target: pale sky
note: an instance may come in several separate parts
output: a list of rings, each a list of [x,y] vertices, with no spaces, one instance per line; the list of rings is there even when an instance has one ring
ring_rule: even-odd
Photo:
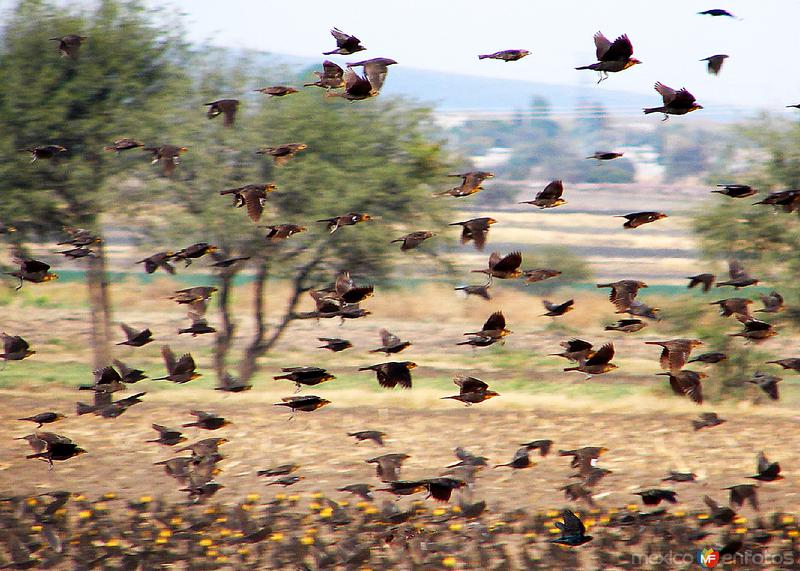
[[[599,29],[610,39],[627,32],[634,46],[634,56],[645,63],[613,76],[598,87],[654,94],[654,106],[659,100],[651,86],[657,80],[675,88],[685,86],[700,100],[783,111],[785,105],[800,103],[800,75],[797,71],[800,44],[797,28],[800,17],[800,0],[600,0],[500,0],[408,0],[393,2],[384,0],[335,2],[330,0],[153,0],[153,4],[172,6],[185,13],[187,29],[193,41],[324,59],[321,52],[334,49],[335,43],[328,31],[333,25],[360,38],[368,50],[355,55],[360,59],[389,56],[405,66],[478,75],[567,84],[590,84],[597,80],[592,71],[574,71],[575,66],[594,63],[593,33]],[[477,54],[512,48],[529,49],[533,54],[517,62],[478,61]],[[707,75],[701,58],[722,53],[730,55],[719,77]],[[701,16],[696,13],[709,8],[725,8],[739,18]],[[340,63],[351,60],[352,56],[331,58]],[[9,0],[0,0],[0,8],[14,4]]]

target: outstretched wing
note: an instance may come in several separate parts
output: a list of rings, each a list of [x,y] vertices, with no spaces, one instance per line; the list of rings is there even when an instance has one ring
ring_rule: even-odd
[[[596,57],[598,61],[603,61],[604,56],[612,45],[610,41],[606,38],[602,32],[599,31],[594,34],[594,41],[596,48]]]
[[[662,96],[663,102],[665,105],[669,105],[676,97],[676,91],[673,89],[657,81],[654,87],[657,92]]]
[[[506,326],[506,321],[504,316],[501,311],[499,311],[492,314],[487,320],[484,325],[482,329],[483,331],[498,330],[503,330]]]
[[[631,43],[626,34],[619,37],[612,43],[603,56],[598,58],[602,61],[609,61],[626,60],[633,55],[633,48]]]
[[[613,343],[607,343],[600,348],[592,357],[587,360],[586,364],[587,366],[594,365],[603,365],[609,363],[613,358],[615,351]]]

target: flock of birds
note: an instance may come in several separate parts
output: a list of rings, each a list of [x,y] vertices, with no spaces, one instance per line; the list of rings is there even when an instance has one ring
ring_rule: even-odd
[[[419,516],[430,524],[446,522],[452,532],[465,527],[452,518],[465,517],[473,534],[495,550],[494,532],[479,520],[487,503],[466,501],[479,472],[488,466],[488,459],[457,448],[457,461],[438,476],[417,480],[400,479],[402,465],[409,455],[393,453],[370,458],[383,489],[363,482],[339,489],[358,497],[363,515],[357,515],[344,504],[327,499],[315,510],[336,528],[358,521],[359,530],[372,535],[374,523],[387,545],[401,540],[405,549],[447,553],[448,538],[422,538],[424,531],[410,524]],[[74,547],[91,569],[119,555],[122,569],[148,568],[180,560],[185,554],[174,550],[172,536],[185,538],[187,547],[207,540],[205,530],[225,521],[236,550],[271,538],[275,542],[279,517],[292,518],[283,495],[268,505],[260,524],[249,513],[257,507],[253,499],[238,505],[221,521],[215,507],[195,516],[147,497],[129,504],[131,529],[122,529],[82,496],[75,500],[97,539]],[[73,496],[67,492],[52,492],[36,497],[10,497],[0,504],[11,561],[0,568],[42,568],[62,562],[69,525],[62,509]],[[191,504],[204,503],[224,486],[216,481],[226,438],[213,436],[176,449],[187,454],[157,463],[183,486]],[[731,508],[705,497],[709,512],[698,528],[665,511],[636,512],[609,519],[610,526],[636,525],[674,534],[683,525],[682,537],[695,541],[707,536],[704,524],[731,525],[738,521],[734,508],[747,502],[758,511],[756,484],[738,484],[729,487]],[[394,59],[375,58],[347,64],[346,69],[327,59],[311,85],[325,89],[327,95],[357,101],[377,96]],[[704,373],[684,368],[690,362],[711,366],[728,358],[723,352],[708,352],[689,359],[702,340],[682,338],[645,342],[660,347],[659,363],[674,393],[702,404]],[[148,377],[145,372],[118,361],[95,372],[94,383],[79,388],[94,393],[92,404],[77,402],[76,413],[115,419],[142,400],[144,392],[115,400],[114,394]],[[309,291],[316,309],[293,315],[297,319],[357,319],[371,314],[360,305],[375,293],[372,285],[358,284],[344,271],[329,286]],[[637,296],[648,284],[634,278],[596,286],[608,289],[616,313],[627,315],[604,329],[629,334],[642,330],[659,312]],[[57,411],[44,411],[19,420],[38,424],[36,431],[23,437],[33,450],[26,458],[43,460],[51,465],[80,456],[87,451],[67,436],[40,430],[66,417]],[[487,283],[455,288],[488,300],[495,280],[543,281],[562,274],[555,268],[523,269],[521,252],[491,253],[486,266],[472,271],[487,275]],[[569,458],[577,480],[560,488],[569,501],[582,501],[595,511],[592,489],[610,472],[598,464],[605,447],[588,446],[558,453]],[[596,347],[583,339],[568,339],[557,354],[574,363],[563,370],[585,373],[587,379],[616,369],[613,341]],[[161,251],[139,261],[147,273],[176,271],[175,261],[188,265],[205,256],[212,257],[212,267],[221,268],[245,262],[248,258],[227,256],[212,244],[200,242],[178,251]],[[577,68],[597,71],[601,81],[642,62],[633,57],[633,46],[625,34],[610,42],[600,31],[594,37],[597,63]],[[326,545],[316,539],[292,544],[292,549],[314,548],[317,566],[354,565],[370,560],[370,549],[351,535]],[[743,330],[733,334],[756,344],[777,334],[773,325],[752,316],[749,298],[733,297],[714,301],[723,317],[733,316],[743,324]],[[191,324],[178,332],[194,336],[216,332],[204,316],[216,287],[200,286],[178,290],[171,299],[187,308]],[[458,511],[438,509],[429,514],[418,504],[406,513],[390,503],[381,511],[369,507],[375,490],[401,497],[421,493],[445,503],[457,489],[461,492]],[[550,543],[573,547],[592,541],[581,518],[567,508],[549,517]],[[275,184],[250,184],[220,191],[257,224]],[[170,177],[187,148],[176,145],[146,146],[136,139],[122,138],[105,148],[118,153],[142,147]],[[731,287],[737,290],[759,284],[738,260],[730,260],[727,281],[707,272],[689,278],[689,288]],[[358,368],[374,373],[381,388],[412,388],[413,361],[388,361]],[[493,312],[479,330],[464,333],[466,340],[456,343],[477,349],[503,342],[511,332],[501,311]],[[655,83],[663,104],[643,112],[679,116],[702,108],[690,92]],[[183,384],[201,376],[190,352],[179,357],[166,345],[161,348],[167,374],[154,379]],[[453,379],[459,393],[444,397],[472,406],[499,395],[484,380],[459,374]],[[334,380],[336,376],[319,366],[287,367],[273,379],[293,382],[298,390]],[[73,260],[96,255],[91,248],[102,239],[87,229],[68,228],[63,255]],[[18,269],[9,273],[20,282],[43,283],[58,278],[47,263],[18,255]],[[483,217],[452,223],[461,227],[461,241],[483,251],[495,218]],[[523,444],[509,462],[495,466],[517,471],[535,466],[530,453],[549,454],[553,441],[537,440]],[[455,175],[462,183],[436,195],[457,198],[473,196],[493,173],[473,170]],[[544,210],[565,204],[563,182],[555,179],[526,203]],[[3,362],[23,360],[35,353],[22,336],[3,333]],[[331,402],[315,395],[294,395],[275,404],[295,412],[314,412]],[[213,411],[191,410],[194,420],[181,426],[215,432],[231,422]],[[290,486],[301,480],[294,463],[258,471],[272,485]],[[800,189],[773,192],[758,202],[792,212],[800,207]],[[329,233],[372,220],[369,213],[351,212],[320,220]],[[333,28],[336,48],[324,54],[347,56],[366,49],[358,38]],[[239,100],[221,99],[207,104],[209,119],[222,114],[225,127],[234,126]],[[763,483],[781,480],[781,466],[759,452],[753,479]],[[304,143],[292,143],[259,149],[281,166],[307,148]],[[645,507],[677,502],[675,489],[653,488],[636,492]],[[188,440],[181,429],[153,423],[158,438],[147,441],[172,448]],[[125,337],[118,345],[141,348],[154,340],[152,331],[121,324]],[[371,351],[395,356],[413,344],[382,328],[381,346]],[[267,241],[282,241],[308,229],[302,225],[284,223],[265,226]],[[651,211],[625,214],[624,228],[632,230],[668,217],[664,212]],[[392,241],[405,253],[437,235],[434,231],[417,230]],[[57,160],[69,150],[59,145],[47,144],[25,149],[33,159]],[[55,39],[63,56],[77,60],[84,37],[72,34]],[[750,380],[774,400],[779,399],[777,376],[759,372]],[[747,185],[731,184],[714,191],[733,199],[745,199],[759,192]],[[546,316],[557,318],[576,308],[573,299],[558,303],[544,300]],[[783,297],[776,291],[762,297],[764,307],[757,312],[773,314],[783,310]],[[226,374],[217,389],[234,393],[249,390],[251,385]],[[477,56],[510,62],[529,55],[529,51],[514,49]],[[363,429],[348,435],[383,447],[384,432]],[[717,426],[725,421],[709,411],[692,423],[695,430]],[[353,347],[349,340],[325,337],[321,347],[338,353]],[[760,518],[761,536],[753,532],[748,540],[764,546],[776,533]],[[271,86],[257,90],[271,97],[285,97],[299,91],[290,86]],[[695,481],[695,474],[672,471],[662,480],[677,483]],[[800,357],[769,362],[800,373]],[[710,73],[719,73],[726,54],[707,58]],[[588,158],[604,161],[618,159],[623,153],[600,151]],[[745,546],[745,540],[732,538],[723,549],[732,554]],[[219,554],[210,539],[201,552]],[[118,548],[117,536],[125,536],[129,549]],[[723,10],[709,10],[701,14],[732,16]],[[552,558],[570,557],[551,550]],[[364,76],[357,74],[353,67],[364,67]],[[111,540],[101,531],[114,529]],[[613,541],[606,532],[603,544]]]

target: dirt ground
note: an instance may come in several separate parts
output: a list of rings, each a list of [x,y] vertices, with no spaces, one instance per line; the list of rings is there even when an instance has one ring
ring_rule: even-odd
[[[682,509],[700,509],[705,493],[723,501],[723,487],[747,482],[755,467],[755,456],[760,449],[784,466],[785,480],[761,485],[759,496],[763,511],[800,512],[800,479],[793,468],[800,465],[800,453],[794,441],[800,418],[785,410],[726,408],[716,409],[728,422],[718,427],[695,432],[690,425],[698,410],[650,402],[645,409],[637,409],[632,402],[593,406],[511,393],[482,406],[463,407],[451,401],[438,401],[424,391],[367,393],[343,390],[315,391],[333,400],[334,404],[313,413],[298,413],[292,421],[284,408],[271,406],[283,393],[255,390],[248,394],[223,396],[208,390],[181,387],[147,395],[144,401],[117,419],[73,415],[45,428],[70,437],[90,452],[49,469],[45,462],[24,459],[29,450],[25,441],[14,439],[33,432],[34,425],[14,419],[37,411],[56,410],[71,413],[80,392],[54,388],[40,394],[6,389],[0,399],[0,495],[43,493],[52,490],[80,491],[90,496],[112,491],[127,499],[150,494],[169,500],[183,499],[178,484],[152,463],[176,456],[172,448],[144,442],[156,435],[149,425],[154,422],[174,427],[191,420],[189,408],[211,409],[234,422],[221,430],[184,429],[191,442],[211,436],[224,436],[231,440],[221,448],[225,458],[217,480],[226,487],[217,494],[219,501],[234,503],[249,493],[274,494],[285,490],[266,486],[256,470],[291,462],[302,465],[297,474],[306,478],[286,491],[302,494],[319,491],[331,497],[345,499],[336,487],[359,482],[378,484],[373,467],[364,460],[390,451],[410,454],[400,477],[411,479],[435,476],[455,459],[451,451],[458,445],[489,458],[490,465],[509,461],[519,444],[544,437],[555,441],[554,449],[604,445],[609,449],[598,465],[614,471],[594,489],[598,505],[623,507],[637,499],[633,491],[664,485],[659,481],[669,469],[696,472],[698,483],[663,486],[676,489]],[[523,506],[527,510],[544,510],[568,505],[557,488],[571,481],[568,460],[553,453],[531,469],[514,472],[507,468],[489,468],[479,473],[473,496],[486,499],[493,514]],[[345,433],[365,429],[382,430],[388,434],[385,448],[369,442],[357,444]]]

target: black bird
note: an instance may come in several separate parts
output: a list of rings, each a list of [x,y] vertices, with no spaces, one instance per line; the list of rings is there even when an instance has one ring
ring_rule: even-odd
[[[612,42],[605,37],[599,30],[594,36],[594,41],[596,48],[596,55],[598,62],[587,66],[583,66],[575,68],[577,70],[582,70],[586,69],[598,71],[600,76],[598,83],[608,78],[608,73],[614,73],[622,71],[642,62],[637,59],[632,57],[633,53],[633,47],[627,35],[622,35]]]
[[[391,453],[369,459],[364,462],[376,465],[376,473],[378,478],[383,482],[389,482],[398,481],[401,467],[404,461],[411,457],[403,453]]]
[[[26,340],[19,336],[12,336],[4,333],[0,333],[3,341],[3,352],[0,357],[6,361],[17,361],[22,360],[36,353],[36,351],[30,349],[29,343]]]
[[[704,273],[693,276],[689,276],[688,278],[690,281],[687,288],[692,289],[698,285],[702,285],[702,291],[705,293],[709,291],[714,282],[717,277],[713,274],[707,273]]]
[[[318,347],[331,350],[333,352],[339,352],[347,349],[352,347],[352,343],[347,340],[336,338],[318,338],[318,340],[326,344]]]
[[[207,117],[211,119],[221,114],[223,115],[223,126],[227,127],[231,127],[234,123],[239,104],[239,100],[235,99],[223,99],[204,104],[209,107],[207,113]]]
[[[152,424],[151,427],[159,433],[159,438],[152,440],[147,440],[148,443],[157,443],[169,446],[174,446],[188,439],[184,436],[183,436],[180,430],[172,429],[162,425],[156,424]]]
[[[199,410],[190,410],[190,414],[198,418],[195,421],[183,424],[182,427],[196,427],[208,430],[216,430],[231,424],[231,422],[223,417],[216,414],[216,413]]]
[[[304,87],[315,86],[323,88],[327,90],[344,87],[345,83],[343,77],[344,71],[340,66],[333,62],[326,59],[323,63],[323,72],[315,71],[314,73],[318,79],[316,82],[304,84]]]
[[[394,60],[389,58],[374,58],[347,64],[348,68],[363,66],[364,73],[372,88],[376,91],[380,91],[385,81],[388,71],[387,67],[398,63]]]
[[[37,428],[41,428],[45,424],[53,423],[65,418],[65,415],[57,412],[47,411],[27,417],[17,419],[23,421],[28,421],[37,423]]]
[[[74,60],[78,57],[80,48],[83,42],[89,38],[75,34],[69,34],[61,37],[50,38],[51,41],[58,41],[59,43],[58,50],[62,57],[67,57]]]
[[[511,461],[507,463],[494,465],[494,467],[510,467],[513,469],[523,469],[535,466],[535,463],[530,460],[529,453],[529,449],[527,446],[523,446],[516,451]]]
[[[307,395],[305,396],[299,396],[283,397],[281,403],[274,403],[274,406],[284,406],[290,408],[292,413],[291,419],[296,411],[312,412],[332,402],[328,400],[314,395]]]
[[[591,156],[585,158],[590,159],[595,159],[599,161],[604,161],[613,160],[622,157],[624,153],[613,152],[609,152],[597,151]]]
[[[720,72],[725,59],[727,59],[729,56],[725,54],[718,54],[701,59],[700,61],[707,61],[707,69],[709,74],[718,75]]]
[[[697,13],[700,15],[708,15],[714,17],[728,17],[735,18],[735,16],[729,12],[723,9],[710,9]]]
[[[736,517],[734,510],[724,506],[720,506],[717,502],[708,496],[704,496],[704,503],[711,509],[711,522],[721,526],[730,524]]]
[[[142,370],[136,369],[132,369],[119,360],[114,360],[113,363],[119,371],[120,376],[123,383],[133,384],[148,377]]]
[[[352,484],[336,489],[339,491],[351,493],[361,498],[366,501],[371,501],[375,500],[371,492],[375,487],[369,484],[359,483],[361,484]]]
[[[370,440],[376,443],[377,445],[384,446],[383,437],[387,435],[384,432],[375,430],[365,430],[351,433],[348,433],[348,436],[355,437],[357,442],[361,442],[366,440]]]
[[[135,263],[143,263],[146,271],[148,274],[152,274],[159,268],[160,268],[166,271],[170,274],[175,274],[175,267],[168,262],[173,257],[174,253],[167,251],[165,252],[159,252],[137,262]]]
[[[375,371],[379,385],[385,388],[393,388],[399,384],[402,388],[409,389],[412,387],[411,369],[416,368],[417,364],[409,361],[401,362],[389,362],[358,368],[359,371],[371,370]]]
[[[618,331],[626,333],[631,333],[636,332],[646,327],[647,323],[637,318],[619,319],[616,324],[605,325],[604,330],[611,331]]]
[[[152,337],[152,333],[150,329],[146,328],[142,330],[138,330],[131,327],[124,323],[120,323],[120,326],[126,335],[127,340],[116,344],[119,345],[127,345],[133,347],[141,347],[153,341]]]
[[[697,104],[694,96],[687,90],[684,87],[677,91],[657,81],[654,89],[662,96],[663,106],[651,108],[645,108],[643,113],[647,114],[659,112],[664,114],[663,122],[668,119],[670,115],[683,115],[696,110],[704,108],[701,105]]]
[[[757,371],[747,382],[755,385],[763,391],[773,400],[779,400],[779,392],[778,383],[784,379],[780,377]]]
[[[507,62],[516,61],[530,54],[529,50],[519,49],[508,49],[488,54],[478,55],[478,60],[487,59],[495,59]]]
[[[370,350],[370,353],[383,352],[387,355],[401,352],[412,344],[410,341],[403,341],[397,336],[385,329],[380,329],[380,335],[382,346],[376,349]]]
[[[44,451],[31,454],[26,456],[27,459],[42,459],[47,461],[52,468],[54,461],[64,461],[87,452],[67,437],[53,433],[37,433],[37,437],[45,442],[46,446]]]
[[[645,505],[652,506],[657,505],[664,501],[674,504],[677,503],[676,492],[671,490],[657,489],[649,489],[643,491],[634,493],[635,495],[639,495]]]
[[[298,391],[302,385],[309,386],[315,386],[327,381],[334,380],[336,377],[324,369],[316,367],[290,367],[281,369],[285,374],[273,377],[274,380],[286,379],[294,382]]]
[[[688,363],[697,362],[708,364],[714,364],[718,363],[727,359],[727,354],[720,352],[710,352],[699,355],[694,358],[689,360]]]
[[[213,389],[216,390],[232,393],[238,393],[251,390],[253,385],[251,383],[239,379],[226,372],[219,381],[219,384]]]
[[[711,412],[701,413],[699,420],[693,420],[692,425],[696,431],[708,427],[715,427],[727,421],[719,417],[717,413]]]
[[[262,477],[276,477],[283,476],[291,474],[299,469],[301,465],[295,464],[284,464],[269,469],[261,470],[257,472],[257,476]]]
[[[570,299],[558,305],[547,300],[543,300],[543,305],[547,311],[547,312],[541,316],[559,317],[574,309],[574,299]]]
[[[747,477],[749,478],[767,482],[778,480],[784,477],[780,475],[781,469],[779,462],[769,462],[769,461],[763,451],[760,451],[757,457],[757,474]]]
[[[537,450],[538,448],[541,457],[547,456],[552,446],[553,442],[552,440],[544,439],[539,439],[541,440],[536,440],[520,445],[526,447],[530,451]]]
[[[586,529],[582,521],[569,509],[565,509],[562,514],[563,522],[555,522],[556,527],[561,531],[561,535],[556,538],[548,540],[548,542],[575,547],[587,543],[594,538],[590,535],[586,535]]]
[[[454,290],[459,291],[464,291],[467,296],[474,295],[482,298],[488,301],[492,299],[491,295],[489,292],[490,285],[474,285],[462,286],[454,288]]]
[[[335,27],[330,30],[330,32],[337,44],[337,49],[327,52],[323,52],[323,55],[331,55],[335,54],[340,55],[349,55],[366,49],[357,37],[347,34]]]
[[[730,491],[729,498],[729,503],[740,508],[746,500],[755,511],[759,509],[756,489],[757,491],[757,486],[753,484],[741,484],[723,488]]]
[[[674,471],[670,471],[668,475],[664,478],[662,478],[662,481],[683,482],[694,482],[696,479],[696,474],[692,473],[686,473]]]
[[[733,198],[743,198],[755,195],[758,191],[750,186],[749,185],[735,184],[726,184],[724,185],[716,185],[723,190],[712,190],[711,193],[718,193]]]

